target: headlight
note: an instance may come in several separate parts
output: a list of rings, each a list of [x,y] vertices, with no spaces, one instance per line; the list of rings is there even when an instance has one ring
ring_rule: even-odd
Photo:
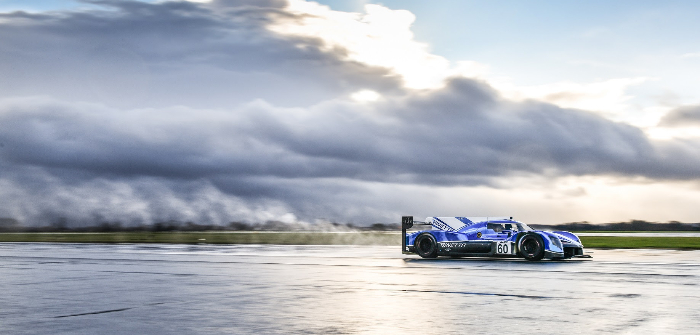
[[[549,238],[552,243],[560,249],[564,250],[560,240],[556,237],[549,235]]]

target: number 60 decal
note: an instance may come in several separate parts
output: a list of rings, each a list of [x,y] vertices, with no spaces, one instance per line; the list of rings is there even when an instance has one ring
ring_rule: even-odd
[[[497,244],[496,253],[499,254],[513,254],[513,249],[510,241],[499,241]]]

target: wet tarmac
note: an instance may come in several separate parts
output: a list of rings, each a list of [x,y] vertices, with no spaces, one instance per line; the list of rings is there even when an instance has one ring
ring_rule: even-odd
[[[33,243],[0,243],[0,333],[5,334],[424,334],[464,333],[625,334],[655,333],[696,334],[700,328],[700,251],[640,250],[594,250],[592,260],[528,262],[514,259],[448,259],[427,260],[400,254],[397,247],[354,246],[270,246],[37,244]]]

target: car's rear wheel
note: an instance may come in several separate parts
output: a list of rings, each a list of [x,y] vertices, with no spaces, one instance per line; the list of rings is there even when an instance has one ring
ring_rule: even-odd
[[[543,240],[541,236],[537,234],[524,234],[520,239],[518,244],[521,255],[527,260],[532,261],[536,261],[541,260],[544,256],[544,244]]]
[[[416,239],[414,243],[415,250],[418,255],[424,258],[433,258],[437,257],[438,249],[437,242],[433,236],[429,233],[420,234]]]

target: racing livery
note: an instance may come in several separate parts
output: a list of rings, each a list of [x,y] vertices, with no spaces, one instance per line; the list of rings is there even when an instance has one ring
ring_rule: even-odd
[[[434,258],[438,256],[464,257],[483,256],[523,257],[527,260],[534,261],[544,259],[565,259],[575,257],[591,257],[583,254],[583,246],[579,238],[573,233],[562,231],[550,232],[532,229],[524,223],[514,220],[510,217],[427,217],[424,223],[415,223],[417,225],[431,226],[429,230],[421,230],[410,233],[406,231],[414,226],[413,216],[402,216],[402,249],[405,254],[417,254],[424,258]]]

